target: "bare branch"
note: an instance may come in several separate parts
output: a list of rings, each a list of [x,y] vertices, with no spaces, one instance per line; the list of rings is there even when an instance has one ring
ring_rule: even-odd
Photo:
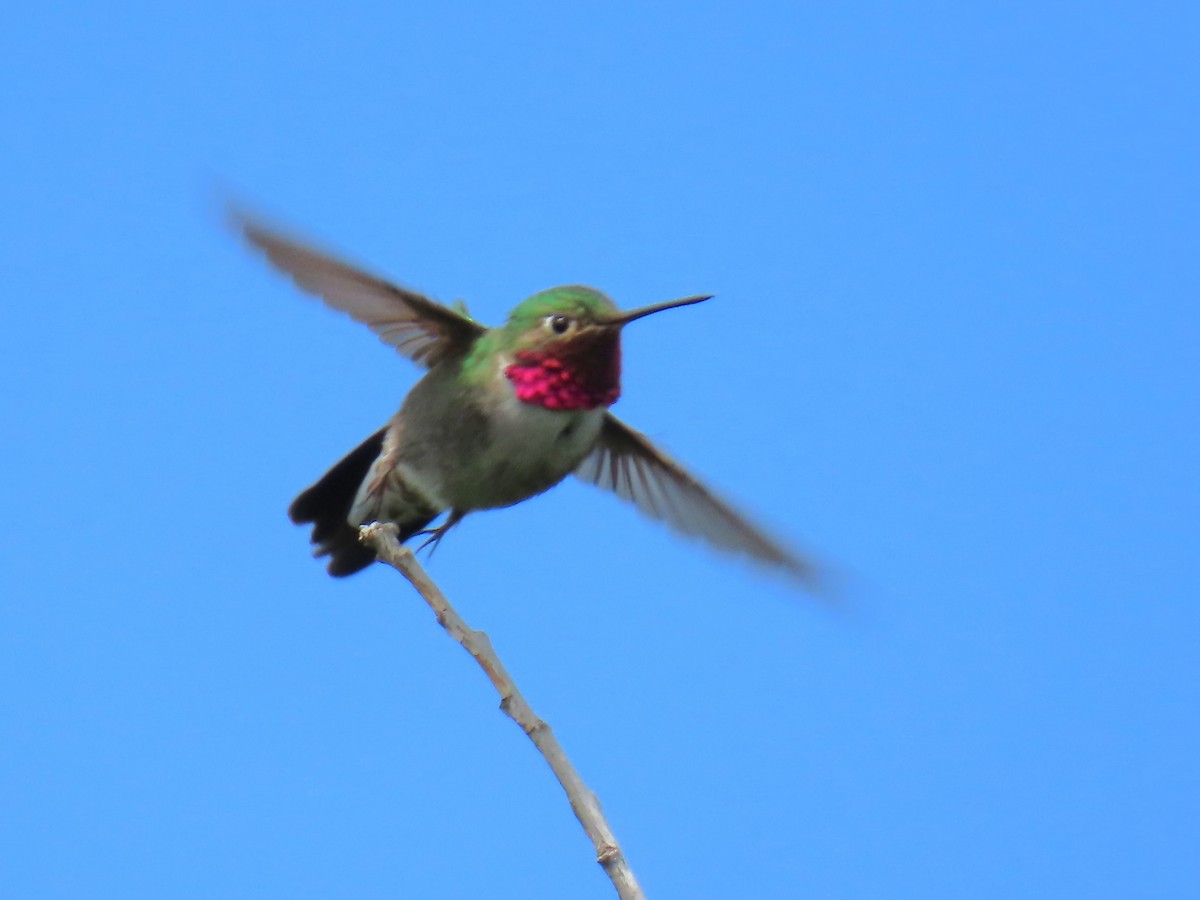
[[[644,900],[644,895],[602,811],[597,797],[586,785],[570,762],[548,724],[534,713],[497,656],[486,634],[470,628],[454,609],[437,586],[419,564],[410,550],[398,543],[396,526],[384,523],[373,523],[361,528],[360,539],[375,550],[379,559],[397,569],[416,589],[435,613],[438,622],[478,663],[501,697],[500,708],[518,724],[545,758],[567,795],[573,811],[594,845],[598,861],[612,881],[621,900]]]

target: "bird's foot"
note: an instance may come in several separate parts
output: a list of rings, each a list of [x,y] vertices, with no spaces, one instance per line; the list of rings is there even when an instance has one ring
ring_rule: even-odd
[[[445,522],[436,528],[423,530],[416,533],[414,537],[426,536],[426,540],[414,552],[419,553],[429,547],[429,553],[427,558],[431,559],[434,551],[442,538],[456,525],[461,521],[466,514],[457,510],[453,510]]]

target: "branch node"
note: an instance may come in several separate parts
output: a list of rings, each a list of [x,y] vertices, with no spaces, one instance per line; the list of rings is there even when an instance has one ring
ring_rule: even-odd
[[[602,866],[612,862],[622,855],[620,848],[612,845],[605,845],[600,851],[597,856],[597,860]]]

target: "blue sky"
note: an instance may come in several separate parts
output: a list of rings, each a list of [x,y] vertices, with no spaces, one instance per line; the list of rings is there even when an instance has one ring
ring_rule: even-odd
[[[839,568],[850,586],[846,611],[831,612],[772,577],[675,538],[610,497],[571,482],[521,507],[469,517],[428,567],[472,625],[484,630],[601,799],[638,875],[653,898],[1180,897],[1199,884],[1198,543],[1198,14],[1187,4],[504,4],[125,4],[4,12],[0,38],[0,260],[5,298],[0,616],[0,877],[13,897],[608,897],[612,892],[551,776],[474,668],[395,573],[380,567],[341,584],[327,578],[283,513],[292,496],[390,415],[419,373],[364,330],[294,292],[222,229],[214,198],[221,188],[367,267],[496,322],[523,296],[557,283],[593,283],[628,307],[703,291],[716,301],[642,322],[626,333],[624,395],[616,409],[770,527]]]

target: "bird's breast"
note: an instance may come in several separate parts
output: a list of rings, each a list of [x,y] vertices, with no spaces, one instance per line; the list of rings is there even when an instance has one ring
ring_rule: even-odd
[[[596,443],[605,413],[603,408],[568,411],[554,410],[520,401],[511,388],[507,397],[490,414],[489,445],[481,458],[479,485],[488,496],[489,506],[506,506],[547,490],[576,469]]]
[[[605,414],[605,409],[554,410],[519,400],[514,384],[503,373],[514,360],[505,357],[494,362],[493,376],[480,382],[466,384],[441,370],[432,371],[412,390],[399,415],[403,432],[399,463],[414,471],[446,505],[465,510],[508,506],[549,489],[575,470],[595,445]]]

